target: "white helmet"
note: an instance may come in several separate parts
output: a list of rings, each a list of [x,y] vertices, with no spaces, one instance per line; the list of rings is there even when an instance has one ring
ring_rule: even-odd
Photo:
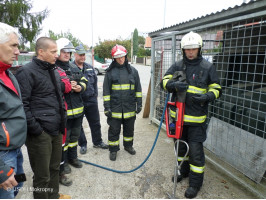
[[[202,43],[203,45],[202,39],[200,35],[196,33],[191,31],[192,32],[190,32],[183,36],[183,38],[181,40],[181,49],[189,49],[198,48],[202,48]]]
[[[64,52],[68,52],[72,53],[70,52],[75,52],[75,49],[72,43],[66,38],[61,38],[57,40],[56,41],[58,49],[58,54],[59,56],[62,49],[64,50]]]

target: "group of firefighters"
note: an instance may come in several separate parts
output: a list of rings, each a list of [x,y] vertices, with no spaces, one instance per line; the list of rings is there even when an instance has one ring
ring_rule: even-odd
[[[181,47],[183,55],[183,59],[173,64],[166,72],[161,82],[161,87],[172,94],[172,101],[176,101],[178,95],[183,92],[186,92],[185,107],[185,112],[183,118],[184,124],[181,139],[187,142],[189,146],[189,153],[187,157],[184,157],[186,150],[186,145],[181,143],[178,152],[178,163],[184,161],[181,167],[181,175],[177,176],[177,182],[179,182],[184,178],[189,177],[189,186],[185,192],[185,197],[190,198],[195,198],[203,183],[205,163],[205,159],[203,147],[203,143],[206,139],[206,130],[207,128],[206,121],[208,109],[208,103],[220,97],[222,92],[215,66],[202,57],[202,52],[203,42],[201,36],[195,32],[190,32],[183,37],[181,41]],[[108,142],[110,154],[110,160],[115,161],[119,147],[119,136],[121,129],[121,125],[123,125],[123,143],[124,149],[133,155],[137,152],[133,149],[134,127],[136,116],[142,109],[142,96],[141,85],[138,71],[128,63],[127,55],[127,51],[123,46],[117,45],[112,48],[111,54],[113,61],[107,71],[104,79],[103,88],[104,112],[107,117],[107,122],[109,126],[108,135]],[[177,77],[173,74],[182,71],[185,77]],[[172,121],[175,122],[175,109],[171,110]]]
[[[189,176],[189,186],[185,192],[185,197],[190,198],[195,198],[203,183],[204,170],[205,166],[205,158],[203,148],[203,143],[206,139],[206,121],[208,109],[208,103],[220,97],[222,92],[215,66],[202,57],[202,52],[203,42],[200,35],[193,32],[189,32],[181,39],[181,46],[183,59],[173,64],[166,72],[161,82],[161,88],[173,94],[171,101],[175,102],[180,93],[186,92],[184,120],[182,135],[181,139],[187,142],[189,146],[189,153],[187,157],[184,157],[186,149],[185,144],[180,144],[178,152],[178,162],[184,161],[181,167],[181,175],[177,176],[177,182],[183,181],[181,180]],[[133,144],[134,138],[134,126],[136,118],[136,114],[140,113],[142,109],[142,92],[139,74],[137,70],[129,64],[127,57],[127,51],[122,45],[116,45],[112,48],[111,55],[113,60],[106,72],[104,79],[103,88],[104,113],[107,117],[107,122],[109,126],[108,135],[109,157],[111,161],[115,161],[117,157],[117,153],[120,149],[120,142],[119,137],[122,124],[123,128],[123,145],[125,150],[132,155],[136,154]],[[75,52],[81,56],[85,56],[86,49],[81,45],[75,48],[69,40],[65,38],[61,38],[56,41],[58,52],[58,57],[55,63],[59,72],[64,92],[64,102],[59,105],[62,113],[65,108],[67,112],[66,130],[64,135],[60,173],[60,182],[70,186],[73,183],[65,175],[69,169],[68,163],[75,167],[79,168],[83,165],[78,159],[77,151],[78,141],[80,135],[84,113],[84,97],[92,95],[89,84],[93,69],[91,66],[86,68],[87,64],[84,61],[84,69],[79,67],[77,63],[71,61],[71,54]],[[176,115],[175,109],[171,109],[171,119],[174,124]],[[175,76],[175,72],[183,72],[185,77]],[[20,71],[17,76],[20,77]],[[29,157],[34,156],[29,154]]]
[[[127,51],[122,45],[117,45],[113,47],[111,54],[113,59],[106,73],[103,86],[103,93],[105,113],[109,125],[108,136],[108,145],[105,145],[102,141],[99,145],[103,148],[109,148],[110,154],[110,160],[115,161],[117,153],[119,150],[119,138],[121,126],[123,124],[123,144],[126,151],[133,155],[137,152],[133,149],[134,129],[134,125],[136,117],[136,113],[140,113],[142,106],[142,94],[140,80],[137,70],[128,64],[127,55]],[[60,68],[64,70],[71,83],[75,81],[79,89],[74,92],[67,91],[67,85],[65,82],[65,92],[64,96],[67,110],[67,122],[66,124],[67,130],[65,135],[66,139],[63,143],[63,149],[59,180],[63,185],[70,186],[72,181],[66,174],[70,173],[71,169],[68,164],[78,168],[82,168],[82,163],[78,159],[77,150],[78,142],[82,128],[82,120],[85,113],[87,119],[92,118],[96,118],[98,113],[98,103],[92,105],[97,108],[96,113],[90,113],[86,112],[90,97],[95,97],[97,103],[97,96],[98,92],[94,86],[95,82],[93,76],[96,75],[93,69],[89,64],[85,63],[85,54],[86,50],[82,44],[75,48],[69,40],[65,38],[61,38],[56,41],[58,49],[58,58],[55,64]],[[100,123],[93,124],[88,120],[92,132],[92,136],[97,135],[101,140]],[[72,53],[75,53],[75,57],[82,56],[84,61],[81,66],[77,61],[70,62]]]

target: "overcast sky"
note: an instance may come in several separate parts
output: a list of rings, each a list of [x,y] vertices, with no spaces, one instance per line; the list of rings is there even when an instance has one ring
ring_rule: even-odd
[[[50,14],[44,21],[42,25],[43,31],[39,36],[47,35],[49,29],[56,33],[66,32],[69,30],[75,37],[80,39],[85,44],[89,46],[99,43],[99,37],[102,41],[110,39],[112,40],[120,37],[128,40],[136,27],[139,33],[148,33],[183,22],[208,14],[214,13],[243,3],[243,0],[33,0],[33,11],[40,11],[46,8],[50,9]]]

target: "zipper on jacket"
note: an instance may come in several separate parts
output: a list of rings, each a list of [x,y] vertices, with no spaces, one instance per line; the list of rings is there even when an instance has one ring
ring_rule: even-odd
[[[6,147],[8,147],[10,143],[10,136],[8,130],[7,130],[4,122],[2,122],[2,126],[6,136]]]

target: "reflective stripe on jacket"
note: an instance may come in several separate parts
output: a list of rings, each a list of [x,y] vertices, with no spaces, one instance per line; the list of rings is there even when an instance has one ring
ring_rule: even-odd
[[[161,86],[166,90],[166,86],[167,82],[173,78],[173,74],[177,71],[182,71],[185,69],[187,81],[189,85],[189,89],[188,87],[186,95],[185,107],[184,124],[199,125],[205,122],[207,117],[208,107],[208,103],[204,104],[205,105],[196,104],[192,102],[192,96],[195,96],[199,94],[203,94],[210,93],[214,98],[213,100],[219,98],[221,94],[221,87],[218,82],[219,82],[218,76],[215,67],[211,63],[206,60],[201,58],[198,63],[188,64],[186,62],[185,67],[183,60],[175,63],[171,66],[165,74],[161,82]],[[175,101],[177,94],[178,93],[174,92],[171,101]],[[175,117],[175,110],[170,110],[171,117]]]
[[[113,118],[118,118],[118,119],[135,117],[136,113],[135,113],[137,106],[142,107],[142,91],[138,71],[133,67],[128,64],[128,66],[109,66],[110,70],[108,70],[105,76],[104,80],[103,89],[103,93],[104,105],[105,111],[111,109]],[[116,63],[114,62],[110,65],[115,65]]]
[[[84,107],[81,94],[86,90],[88,81],[83,75],[83,74],[77,66],[72,63],[68,62],[62,62],[58,60],[56,62],[56,66],[57,65],[65,71],[70,81],[74,80],[75,81],[80,85],[82,89],[81,92],[77,92],[71,91],[70,93],[64,94],[67,104],[67,118],[70,119],[77,118],[83,115]]]
[[[75,62],[73,62],[80,70],[83,74],[86,79],[88,80],[87,84],[87,88],[86,89],[82,94],[82,98],[84,103],[88,102],[93,101],[93,102],[97,100],[98,92],[98,88],[97,83],[98,79],[93,67],[87,63],[83,63],[83,69],[79,68]]]

